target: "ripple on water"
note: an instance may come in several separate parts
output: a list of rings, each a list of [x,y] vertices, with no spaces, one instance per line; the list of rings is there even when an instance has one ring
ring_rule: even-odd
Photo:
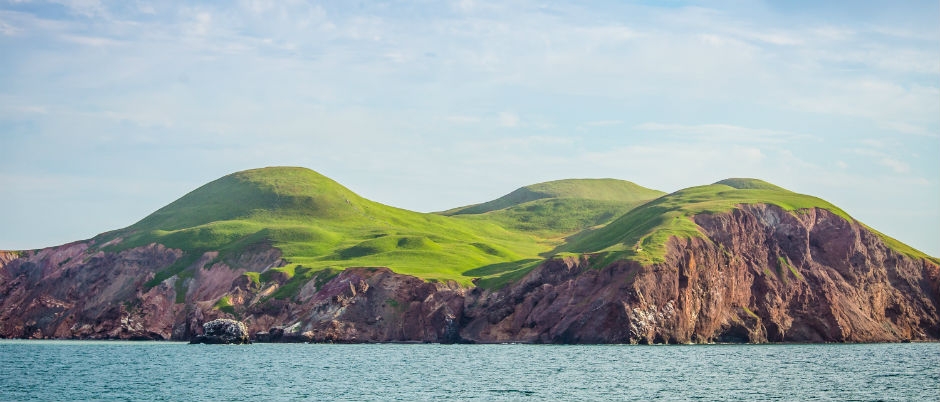
[[[221,399],[304,400],[658,400],[936,400],[940,386],[940,344],[817,345],[708,345],[660,347],[634,346],[489,345],[340,345],[262,344],[232,347],[159,342],[0,341],[0,400],[196,400]]]

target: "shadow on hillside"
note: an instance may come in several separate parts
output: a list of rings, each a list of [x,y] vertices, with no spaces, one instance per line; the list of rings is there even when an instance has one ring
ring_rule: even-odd
[[[522,260],[492,264],[469,270],[463,273],[464,276],[473,277],[479,277],[495,275],[518,270],[540,260],[538,259],[524,259]]]

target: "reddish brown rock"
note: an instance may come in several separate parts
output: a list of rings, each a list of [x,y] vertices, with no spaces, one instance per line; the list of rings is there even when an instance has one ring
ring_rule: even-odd
[[[469,321],[462,333],[465,338],[486,342],[524,341],[531,342],[576,343],[616,342],[633,343],[744,342],[886,342],[940,339],[940,322],[938,318],[940,271],[934,262],[908,257],[886,247],[879,237],[860,225],[819,209],[788,213],[775,206],[744,206],[729,213],[697,216],[695,220],[708,238],[671,239],[664,263],[646,267],[626,261],[598,269],[586,259],[559,259],[546,262],[508,290],[483,294],[466,308]]]
[[[818,209],[790,213],[773,206],[751,205],[716,215],[701,215],[694,218],[705,237],[669,240],[664,263],[649,266],[623,261],[607,266],[594,266],[591,256],[558,258],[546,261],[514,284],[498,291],[462,288],[453,283],[433,283],[380,268],[352,268],[308,282],[290,300],[273,297],[292,277],[269,272],[265,282],[257,282],[245,272],[262,272],[284,264],[277,249],[261,243],[222,259],[215,251],[200,256],[182,272],[151,287],[147,283],[184,256],[181,251],[153,245],[106,253],[91,241],[20,253],[0,252],[0,338],[52,338],[189,339],[200,332],[204,323],[220,318],[234,318],[244,322],[250,332],[265,341],[364,342],[678,343],[697,342],[884,342],[940,339],[940,268],[932,261],[906,256],[889,248],[866,227]]]

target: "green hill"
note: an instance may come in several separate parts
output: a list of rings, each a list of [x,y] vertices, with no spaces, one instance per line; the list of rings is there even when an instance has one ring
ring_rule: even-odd
[[[767,204],[776,205],[788,211],[811,208],[826,209],[847,220],[854,221],[847,213],[826,201],[809,195],[799,194],[760,180],[735,178],[723,180],[711,185],[687,188],[662,197],[636,208],[602,228],[581,234],[559,249],[567,252],[605,254],[608,261],[618,259],[631,259],[647,265],[663,261],[666,241],[673,236],[688,238],[703,236],[691,218],[695,214],[727,212],[742,204]],[[876,231],[893,248],[915,257],[932,258]]]
[[[219,250],[221,260],[253,244],[265,242],[281,249],[289,265],[279,269],[290,275],[302,275],[298,280],[310,279],[324,269],[341,269],[354,266],[386,266],[398,272],[428,279],[455,280],[466,285],[473,278],[462,275],[465,271],[489,265],[536,258],[551,247],[533,236],[521,235],[489,222],[469,222],[438,215],[413,212],[366,200],[335,182],[308,169],[277,167],[238,172],[204,185],[126,229],[102,235],[102,243],[117,237],[124,239],[110,249],[124,249],[156,242],[186,252],[179,263],[157,276],[151,284],[181,273],[204,252]]]
[[[504,209],[542,199],[579,199],[601,201],[624,202],[637,202],[646,201],[661,196],[663,192],[646,188],[628,181],[612,179],[568,179],[541,183],[523,187],[497,199],[479,204],[456,208],[440,213],[444,215],[480,214],[492,211]]]
[[[745,190],[760,190],[783,191],[788,191],[785,189],[761,180],[749,178],[729,178],[713,183],[716,185],[725,185],[736,189]]]
[[[440,214],[457,217],[462,219],[483,220],[495,222],[509,229],[531,233],[544,238],[558,238],[588,228],[605,224],[641,204],[665,194],[660,191],[649,189],[627,181],[611,179],[570,179],[541,183],[520,188],[496,200],[446,211]]]
[[[524,187],[493,201],[434,214],[418,213],[366,200],[336,182],[307,168],[273,167],[233,173],[202,186],[129,227],[97,236],[97,244],[109,244],[104,250],[113,251],[155,243],[183,250],[183,257],[147,283],[151,287],[172,276],[183,278],[193,275],[193,263],[207,251],[219,251],[217,259],[224,261],[260,243],[278,248],[288,264],[269,273],[250,275],[251,280],[265,282],[276,272],[289,279],[273,297],[290,298],[309,280],[321,281],[345,267],[380,266],[429,280],[453,280],[464,285],[474,283],[483,287],[499,287],[522,276],[549,256],[565,252],[603,254],[604,260],[631,259],[646,264],[662,261],[666,242],[672,236],[703,236],[690,217],[696,214],[728,211],[741,204],[767,203],[791,210],[820,207],[852,220],[844,211],[821,199],[797,193],[755,179],[727,179],[711,185],[688,188],[667,195],[629,182],[609,179],[555,181]],[[914,257],[932,258],[882,234],[889,246]]]

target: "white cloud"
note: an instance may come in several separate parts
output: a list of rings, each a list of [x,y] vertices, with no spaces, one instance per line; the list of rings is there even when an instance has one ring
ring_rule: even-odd
[[[810,29],[809,32],[813,37],[814,40],[818,40],[834,42],[839,42],[851,39],[855,36],[856,32],[853,30],[840,27],[831,26],[827,26],[820,26]]]
[[[910,123],[901,121],[882,121],[877,124],[882,128],[894,132],[935,138],[940,137],[940,132],[931,132],[926,128],[920,125]]]
[[[498,114],[498,122],[500,126],[510,128],[517,127],[520,123],[520,119],[518,115],[514,113],[510,112],[502,112]]]
[[[749,29],[730,29],[727,31],[738,37],[753,42],[762,42],[767,44],[783,46],[792,46],[805,44],[805,41],[797,34],[781,30],[773,31],[765,31]]]
[[[199,36],[206,35],[212,27],[212,14],[208,12],[203,11],[201,12],[195,12],[190,21],[187,31],[191,34]]]
[[[471,124],[478,123],[482,120],[480,118],[475,116],[457,115],[444,116],[444,120],[451,123],[462,124]]]
[[[100,0],[51,0],[51,2],[60,4],[68,8],[73,13],[86,17],[97,17],[108,16],[109,14],[106,7],[102,4]]]
[[[882,125],[895,125],[897,121],[918,123],[937,121],[937,110],[940,110],[940,88],[915,85],[906,86],[890,81],[870,79],[846,79],[823,84],[820,93],[810,94],[797,94],[790,98],[789,105],[796,109],[814,113],[861,117]]]
[[[598,120],[594,121],[589,121],[584,124],[588,126],[599,127],[607,127],[621,125],[624,123],[622,120]]]
[[[65,41],[81,45],[93,47],[106,47],[119,45],[123,42],[114,39],[102,37],[75,35],[64,35],[61,39]]]
[[[46,107],[42,106],[23,106],[18,108],[18,111],[25,113],[48,114],[49,113]]]
[[[881,140],[865,139],[860,142],[868,148],[859,148],[851,149],[850,152],[860,156],[867,157],[879,165],[889,168],[893,173],[900,174],[907,174],[911,172],[911,168],[909,164],[890,154],[891,150],[896,148],[896,145],[888,144]]]
[[[574,34],[576,38],[580,38],[587,39],[589,45],[606,44],[614,44],[643,37],[642,33],[628,27],[617,25],[609,25],[607,26],[589,26],[577,27],[570,33]]]
[[[19,34],[21,30],[12,25],[0,20],[0,34],[8,36],[13,36]]]
[[[703,124],[691,125],[651,122],[634,125],[634,129],[642,131],[660,132],[678,136],[693,136],[701,140],[708,141],[740,142],[762,142],[781,143],[798,140],[815,140],[813,136],[781,130],[777,130],[745,127],[727,124]]]
[[[892,191],[927,210],[937,203],[937,158],[911,156],[937,147],[940,134],[939,39],[898,24],[846,19],[776,19],[772,12],[722,6],[665,8],[652,5],[465,1],[423,8],[419,17],[378,3],[313,5],[306,2],[246,0],[235,6],[204,3],[198,6],[137,2],[126,8],[93,1],[75,3],[71,18],[54,18],[23,11],[0,10],[0,38],[17,35],[0,45],[0,62],[7,84],[0,98],[0,129],[20,133],[16,147],[25,151],[0,161],[0,171],[67,171],[94,163],[96,174],[119,174],[107,166],[134,166],[134,174],[163,165],[159,175],[206,178],[232,170],[274,164],[296,164],[314,168],[390,204],[417,209],[449,208],[537,181],[574,177],[622,177],[669,191],[734,176],[757,177],[867,211],[892,204],[885,194],[875,204],[866,193],[878,180],[891,181]],[[856,137],[873,140],[853,144],[861,153],[840,149]],[[160,163],[168,154],[181,162],[170,167]]]
[[[887,167],[891,169],[896,173],[902,174],[910,172],[910,166],[906,163],[900,161],[889,157],[884,157],[879,160],[880,164]]]

